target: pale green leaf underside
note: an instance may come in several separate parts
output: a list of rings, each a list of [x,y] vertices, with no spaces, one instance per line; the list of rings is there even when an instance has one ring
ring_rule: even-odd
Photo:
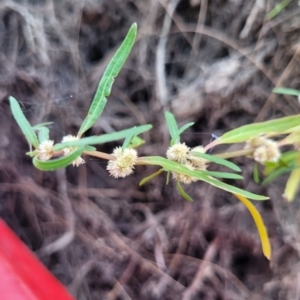
[[[137,135],[147,131],[151,129],[152,125],[150,124],[146,124],[148,125],[143,125],[120,131],[102,135],[100,136],[96,136],[88,137],[73,141],[62,143],[57,144],[53,147],[55,151],[61,150],[67,147],[94,145],[115,141],[126,138],[129,135]]]
[[[164,169],[172,172],[176,172],[186,174],[190,176],[195,177],[208,183],[219,188],[232,193],[238,194],[253,200],[266,200],[269,198],[267,197],[251,193],[238,188],[227,184],[220,181],[214,178],[209,175],[204,171],[192,171],[186,167],[175,162],[169,160],[165,158],[158,156],[154,156],[150,157],[143,157],[141,160],[143,163],[151,165],[157,165],[163,167]]]
[[[295,89],[280,87],[276,88],[275,88],[271,91],[274,93],[288,95],[294,96],[298,96],[300,95],[300,91]]]
[[[82,124],[79,130],[78,135],[80,136],[90,128],[92,127],[97,120],[101,114],[107,102],[106,97],[110,95],[112,86],[114,79],[119,73],[127,58],[132,48],[135,41],[137,30],[137,25],[138,24],[134,23],[129,30],[125,38],[120,47],[117,51],[108,65],[101,79],[97,89],[96,93],[89,110],[87,115]]]
[[[37,156],[36,155],[33,159],[33,165],[38,169],[44,171],[51,171],[68,166],[71,163],[84,152],[84,147],[81,147],[71,153],[70,155],[56,159],[46,161],[42,161],[37,158]]]
[[[248,140],[249,138],[257,136],[261,134],[275,133],[281,133],[300,124],[300,115],[295,115],[264,122],[247,125],[238,128],[230,131],[221,136],[217,141],[216,139],[216,144],[237,143],[244,142]]]
[[[41,127],[38,128],[38,138],[40,143],[44,142],[45,141],[49,140],[49,128],[41,126]]]
[[[39,143],[36,134],[28,121],[24,115],[22,109],[21,109],[19,104],[15,98],[11,96],[9,96],[10,105],[12,113],[14,117],[22,132],[29,143],[36,148],[38,147]]]

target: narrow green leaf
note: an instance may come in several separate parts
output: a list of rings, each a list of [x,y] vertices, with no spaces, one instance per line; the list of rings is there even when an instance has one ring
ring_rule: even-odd
[[[39,128],[48,126],[49,125],[53,124],[53,122],[42,122],[44,123],[40,123],[33,126],[31,127],[35,130],[38,130]]]
[[[211,177],[207,177],[204,181],[205,181],[208,183],[226,191],[240,195],[248,198],[254,200],[260,200],[258,201],[264,200],[268,200],[269,198],[265,196],[258,195],[244,190],[238,188],[234,186],[229,185],[220,181],[216,179]]]
[[[140,181],[139,186],[141,186],[145,184],[162,173],[164,171],[163,169],[159,169],[159,170],[152,174],[144,178]]]
[[[180,140],[178,132],[178,126],[175,118],[173,114],[172,113],[167,111],[166,113],[165,111],[165,117],[172,142],[171,141],[171,146],[175,144],[180,142]]]
[[[278,177],[286,173],[293,171],[295,167],[297,157],[299,152],[297,151],[289,151],[282,154],[280,159],[278,162],[274,163],[266,163],[264,171],[264,175],[267,176],[262,183],[264,186],[269,184],[270,183]]]
[[[62,143],[57,144],[54,146],[54,150],[56,151],[64,149],[65,147],[82,146],[101,144],[118,140],[126,138],[129,135],[135,134],[137,135],[147,131],[151,129],[152,125],[151,124],[147,124],[147,125],[136,126],[136,127],[120,131],[102,135],[100,136],[94,136],[90,137],[82,138],[78,140]]]
[[[168,185],[170,180],[170,171],[167,171],[166,181],[166,185]]]
[[[33,165],[38,169],[44,171],[51,171],[68,166],[70,164],[83,153],[84,149],[84,147],[80,147],[71,153],[70,155],[56,159],[46,161],[42,161],[37,158],[37,156],[36,155],[33,159]]]
[[[84,151],[96,151],[97,150],[96,147],[90,146],[85,146]]]
[[[135,135],[131,140],[129,146],[131,148],[135,149],[139,147],[144,144],[145,144],[145,140]]]
[[[37,151],[28,151],[30,152],[26,152],[25,154],[31,157],[33,157],[37,155],[38,154]]]
[[[185,199],[190,202],[193,202],[193,200],[183,189],[179,181],[176,182],[176,187],[181,196]]]
[[[29,143],[31,145],[37,148],[39,144],[38,139],[33,129],[23,113],[21,108],[20,108],[19,104],[15,98],[11,96],[9,96],[10,105],[12,113],[14,117],[22,132]]]
[[[269,240],[268,234],[262,218],[259,212],[253,204],[247,199],[241,195],[235,194],[233,195],[238,198],[246,207],[250,213],[257,227],[259,235],[262,245],[262,250],[264,255],[270,260],[271,254],[271,246]]]
[[[270,20],[279,14],[286,6],[292,2],[292,0],[284,0],[282,1],[275,5],[275,6],[271,11],[267,13],[266,18],[268,20]]]
[[[179,142],[180,141],[180,136],[185,130],[194,125],[194,122],[189,122],[191,123],[188,123],[181,127],[178,131],[176,136],[172,138],[171,142],[172,146],[176,141],[177,138],[179,138],[179,140],[176,142]]]
[[[253,178],[254,182],[258,184],[260,181],[259,172],[258,163],[254,163],[253,174]]]
[[[293,167],[285,168],[287,167],[282,167],[277,169],[276,169],[272,172],[263,180],[262,185],[265,186],[269,184],[274,180],[280,176],[293,170]]]
[[[140,146],[145,143],[145,141],[139,137],[138,137],[136,133],[136,127],[137,126],[133,127],[133,133],[128,135],[125,139],[123,143],[122,148],[123,150],[130,147],[131,148],[136,148]]]
[[[220,181],[206,174],[207,171],[193,171],[182,165],[159,156],[152,156],[150,157],[143,157],[139,159],[140,163],[151,165],[157,165],[162,167],[166,170],[179,173],[186,174],[190,176],[195,177],[208,183],[219,188],[229,192],[241,195],[250,199],[257,200],[267,200],[268,197],[263,196],[252,193],[227,184]]]
[[[41,142],[45,141],[49,140],[49,129],[46,127],[41,126],[41,127],[38,128],[38,138],[40,143],[43,143]]]
[[[130,53],[136,38],[137,30],[137,25],[138,24],[134,23],[129,30],[124,40],[112,59],[108,65],[101,79],[97,89],[96,93],[89,110],[87,116],[83,122],[78,132],[78,136],[82,136],[82,134],[92,127],[97,120],[101,114],[105,106],[107,101],[106,97],[110,96],[112,86],[114,79],[119,73]]]
[[[241,170],[237,165],[227,160],[220,158],[216,156],[202,153],[194,151],[191,152],[192,155],[200,157],[206,159],[215,163],[221,165],[225,166],[235,171],[240,172]]]
[[[298,96],[300,95],[300,91],[295,89],[280,87],[279,88],[275,88],[271,91],[274,93],[288,95],[294,96]]]
[[[278,162],[268,162],[265,164],[264,175],[266,176],[272,173],[277,169],[282,168],[286,168],[293,167],[295,163],[295,161],[298,155],[298,151],[289,151],[282,153],[282,154]]]
[[[239,175],[239,174],[224,172],[208,171],[202,171],[207,175],[209,175],[217,178],[230,179],[243,179],[243,176]],[[203,172],[201,171],[195,171],[198,172]]]
[[[194,125],[194,122],[189,122],[191,123],[188,123],[183,126],[178,130],[178,134],[180,135],[181,134],[190,127]]]
[[[257,136],[262,134],[275,133],[273,132],[280,133],[284,132],[289,129],[299,125],[300,121],[300,115],[295,115],[264,122],[246,125],[232,130],[222,135],[218,140],[214,141],[218,144],[238,143],[247,141],[249,138]]]
[[[297,192],[299,188],[300,180],[300,151],[296,160],[296,164],[294,169],[291,173],[289,178],[286,184],[285,190],[283,196],[287,201],[292,202],[294,199]]]

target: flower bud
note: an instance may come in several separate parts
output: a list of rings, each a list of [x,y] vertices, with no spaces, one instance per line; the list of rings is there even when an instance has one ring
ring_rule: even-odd
[[[184,143],[177,143],[167,149],[166,155],[169,160],[177,162],[183,164],[187,162],[188,152],[189,154],[190,148]]]

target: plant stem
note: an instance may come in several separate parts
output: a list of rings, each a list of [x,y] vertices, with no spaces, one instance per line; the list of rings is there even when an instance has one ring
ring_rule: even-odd
[[[114,155],[105,153],[104,152],[96,151],[84,151],[83,153],[87,155],[88,155],[104,159],[109,160],[114,160],[116,159]]]
[[[230,152],[227,152],[216,154],[214,156],[225,159],[236,157],[242,156],[246,156],[252,154],[253,150],[254,149],[243,149],[239,150]]]

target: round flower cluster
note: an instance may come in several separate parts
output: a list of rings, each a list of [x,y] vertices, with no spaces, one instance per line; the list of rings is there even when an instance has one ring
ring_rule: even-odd
[[[208,161],[194,154],[196,152],[205,153],[203,146],[198,146],[191,149],[184,143],[177,143],[167,149],[166,155],[169,160],[174,161],[183,165],[191,170],[206,170]],[[192,182],[198,181],[199,179],[195,177],[189,175],[176,172],[171,172],[174,179],[183,183],[188,184]]]
[[[261,136],[257,136],[259,137],[255,137],[251,138],[246,142],[245,149],[249,149],[253,150],[252,156],[254,160],[262,164],[266,163],[267,162],[277,162],[279,159],[281,155],[278,145],[275,141],[266,138]]]
[[[37,151],[38,159],[43,160],[41,161],[46,161],[50,159],[53,155],[53,149],[54,141],[52,140],[46,140],[39,144]]]
[[[123,150],[122,147],[119,147],[115,148],[112,154],[117,158],[114,160],[110,160],[108,161],[107,170],[109,171],[110,175],[116,178],[122,177],[123,178],[133,173],[137,158],[137,152],[135,149],[127,148]]]
[[[68,136],[64,136],[62,140],[62,143],[65,142],[75,141],[79,139],[79,137],[71,135],[66,135]],[[63,149],[64,155],[64,156],[68,156],[71,153],[77,149],[77,147],[75,146],[73,147],[67,147]],[[85,163],[84,159],[80,156],[76,158],[72,163],[73,166],[78,166]]]

